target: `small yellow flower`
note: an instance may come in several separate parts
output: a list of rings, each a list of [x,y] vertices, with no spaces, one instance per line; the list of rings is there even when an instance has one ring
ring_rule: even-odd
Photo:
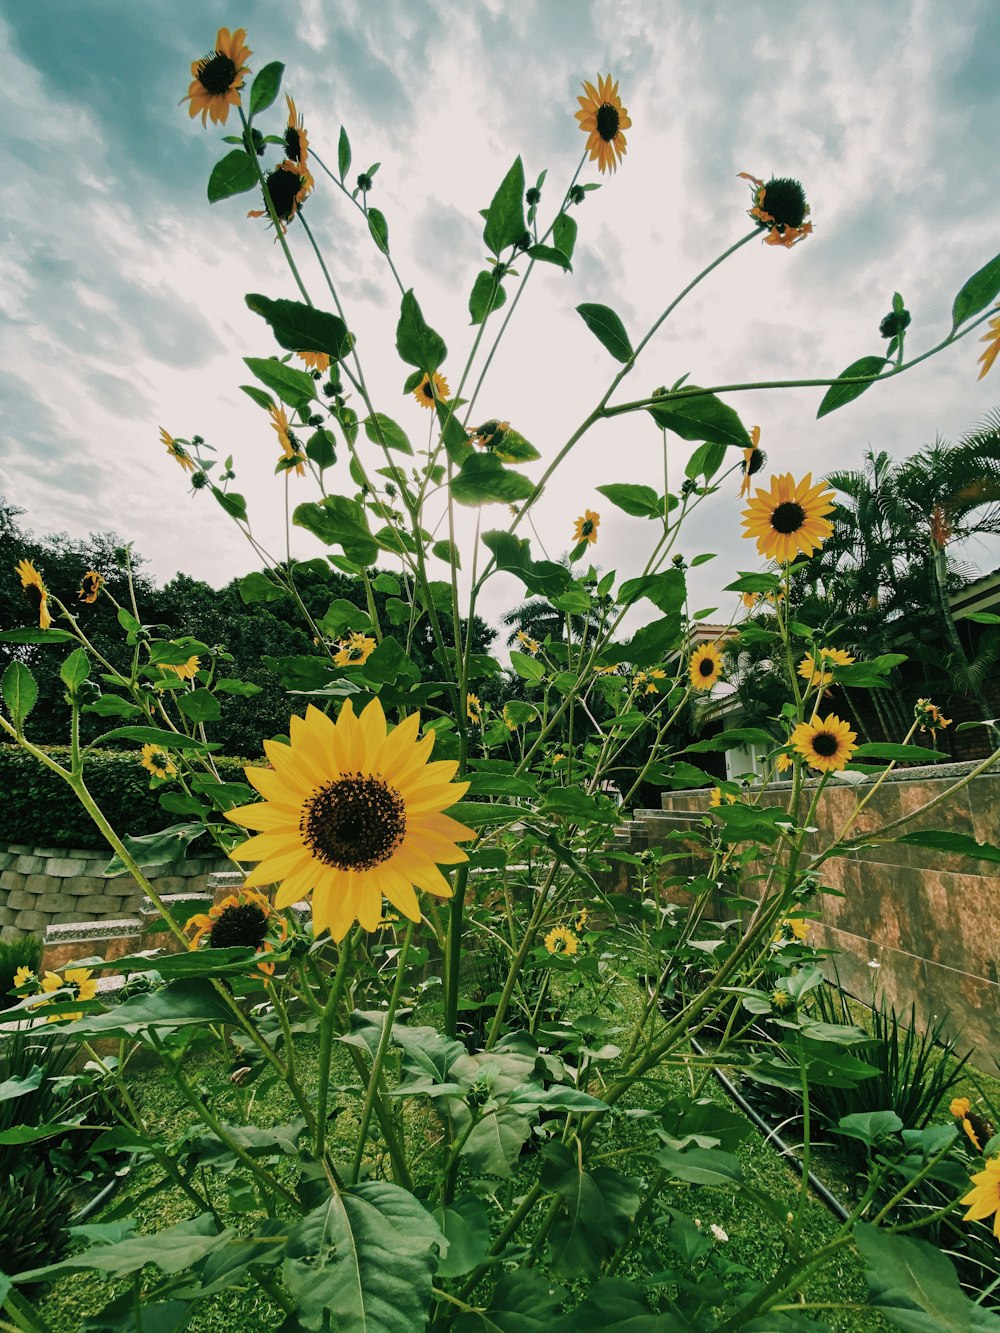
[[[716,644],[704,644],[695,649],[689,660],[688,670],[692,686],[697,691],[709,691],[722,676],[722,660]]]
[[[578,941],[576,937],[567,927],[557,926],[550,931],[545,937],[544,946],[550,955],[563,954],[570,956],[576,954],[578,950]]]
[[[155,663],[160,671],[175,673],[181,680],[193,681],[200,667],[200,657],[196,655],[191,655],[184,664]]]
[[[743,592],[741,595],[741,600],[744,607],[749,610],[754,608],[758,600],[758,595],[751,592]]]
[[[314,180],[306,165],[287,159],[270,171],[265,179],[264,189],[283,234],[287,229],[287,224],[292,221],[314,186]],[[270,215],[266,206],[262,209],[249,211],[246,217],[254,219]]]
[[[467,715],[470,721],[477,725],[481,723],[481,702],[478,696],[472,693],[467,693]]]
[[[245,62],[253,53],[243,45],[247,30],[240,28],[231,34],[229,28],[223,27],[218,30],[214,51],[192,63],[191,70],[193,77],[188,94],[181,101],[189,100],[189,115],[192,119],[200,113],[205,127],[209,116],[214,124],[226,124],[230,107],[240,105],[239,91],[249,70]]]
[[[666,679],[667,673],[663,670],[659,668],[652,668],[646,674],[645,693],[646,695],[659,693],[659,687],[657,682]]]
[[[286,93],[286,103],[288,110],[288,120],[283,139],[286,158],[305,167],[308,159],[308,135],[305,129],[303,116],[297,112],[294,100]],[[314,368],[326,370],[326,366]],[[308,355],[300,353],[301,356]]]
[[[588,908],[583,907],[575,923],[575,931],[582,932],[585,928],[589,919],[590,914]]]
[[[833,682],[834,676],[831,671],[824,669],[827,665],[844,666],[852,665],[855,659],[844,651],[830,647],[821,647],[816,652],[816,659],[810,653],[804,656],[797,669],[797,674],[804,679],[811,688],[825,687]]]
[[[155,777],[165,779],[175,776],[177,770],[168,753],[156,744],[152,743],[145,743],[142,748],[140,761],[143,767]]]
[[[213,948],[245,947],[253,948],[258,955],[270,953],[288,938],[288,926],[284,918],[275,911],[267,898],[252,888],[240,888],[236,893],[213,905],[207,913],[194,914],[185,924],[185,931],[195,928],[188,947],[194,951],[203,945]],[[275,967],[274,962],[262,961],[256,964],[257,970],[268,976],[274,975]]]
[[[612,675],[617,674],[618,669],[617,665],[610,665],[608,666],[602,666],[594,668],[594,675]]]
[[[435,372],[432,378],[425,373],[413,393],[414,398],[423,407],[433,410],[436,401],[441,402],[447,401],[450,396],[450,390],[446,379]]]
[[[14,976],[13,983],[14,989],[18,989],[26,985],[30,982],[37,982],[37,975],[27,966],[22,965],[16,969]]]
[[[161,442],[165,445],[168,454],[176,460],[182,469],[192,472],[195,470],[195,462],[187,452],[183,444],[169,435],[161,426],[160,431]]]
[[[527,634],[524,630],[518,630],[516,637],[518,642],[524,647],[526,651],[533,655],[538,653],[540,646],[538,642]]]
[[[600,514],[586,509],[583,516],[577,518],[574,531],[573,539],[576,544],[583,542],[590,544],[596,544],[597,538],[597,529],[600,523]]]
[[[377,645],[375,639],[360,633],[352,632],[348,638],[339,642],[339,650],[334,657],[334,664],[342,667],[363,665],[375,650]]]
[[[993,1233],[1000,1241],[1000,1157],[994,1157],[985,1163],[985,1169],[970,1178],[974,1187],[960,1202],[964,1205],[971,1205],[962,1220],[984,1220],[994,1213]]]
[[[510,714],[507,703],[503,708],[502,717],[507,729],[511,732],[516,732],[518,724],[514,721]]]
[[[574,114],[582,131],[588,134],[587,146],[591,161],[597,161],[600,173],[614,172],[627,151],[625,135],[622,131],[631,128],[632,123],[627,111],[622,105],[618,90],[618,80],[613,83],[610,74],[605,77],[598,75],[597,88],[587,80],[582,84],[586,95],[577,97],[581,109]]]
[[[271,418],[270,424],[275,431],[282,449],[283,459],[288,461],[296,460],[293,469],[298,476],[304,475],[305,470],[297,443],[292,435],[284,407],[272,405],[267,409]]]
[[[782,751],[778,755],[775,762],[776,769],[779,773],[783,773],[793,768],[794,762],[793,757],[786,752]]]
[[[295,353],[310,370],[314,370],[324,373],[329,369],[330,363],[330,358],[328,354],[320,352],[310,351],[302,351]]]
[[[552,756],[552,764],[555,765],[563,763],[566,761],[567,756],[562,753],[557,753]]]
[[[710,795],[709,802],[709,808],[720,808],[724,802],[727,804],[733,804],[737,803],[737,797],[729,792],[724,793],[720,787],[714,787]]]
[[[49,995],[61,989],[69,989],[72,993],[72,998],[86,1001],[95,997],[97,990],[97,982],[92,977],[91,969],[82,968],[67,968],[62,975],[52,971],[46,972],[41,982],[42,992]],[[82,1012],[50,1016],[48,1022],[72,1021],[81,1017]]]
[[[799,917],[785,917],[780,921],[774,938],[775,942],[805,941],[811,929],[811,922]]]
[[[44,630],[49,629],[53,621],[48,608],[48,593],[41,575],[30,560],[22,559],[14,568],[15,573],[19,576],[22,588],[37,612],[40,628]]]
[[[96,602],[99,592],[105,581],[101,574],[92,570],[86,572],[83,576],[78,594],[79,599],[85,603],[92,604]]]
[[[810,721],[797,724],[790,737],[790,744],[810,766],[821,771],[833,772],[845,769],[856,747],[857,735],[848,724],[835,715],[831,714],[822,720],[816,715]]]
[[[924,731],[930,730],[933,734],[938,728],[943,729],[950,725],[953,719],[948,719],[943,716],[937,706],[928,699],[921,698],[916,701],[914,711],[915,717],[920,725],[919,730]]]
[[[978,360],[983,365],[978,377],[981,380],[989,371],[1000,353],[1000,313],[988,322],[988,332],[982,336],[981,341],[988,345]],[[996,308],[1000,311],[1000,305]]]

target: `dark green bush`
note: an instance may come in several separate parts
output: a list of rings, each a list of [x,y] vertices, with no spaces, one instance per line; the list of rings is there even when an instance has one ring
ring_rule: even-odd
[[[0,745],[0,847],[12,844],[59,848],[100,848],[103,839],[67,784],[18,747],[4,744]],[[150,791],[150,775],[140,766],[138,747],[125,751],[95,751],[88,757],[85,773],[88,789],[118,832],[135,836],[156,832],[179,821],[159,805],[157,792]],[[223,781],[242,782],[244,760],[214,757]],[[68,762],[68,747],[48,747],[48,753],[61,762]]]
[[[42,942],[41,937],[28,935],[9,941],[0,941],[0,1001],[4,1001],[13,987],[15,972],[22,966],[28,966],[33,972],[37,972],[41,958]],[[0,1003],[0,1009],[7,1006]]]

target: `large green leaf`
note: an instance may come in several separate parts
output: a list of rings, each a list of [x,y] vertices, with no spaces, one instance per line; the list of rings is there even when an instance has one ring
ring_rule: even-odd
[[[333,1196],[291,1228],[282,1272],[286,1288],[294,1302],[299,1327],[318,1333],[335,1328],[357,1333],[411,1333],[426,1323],[437,1250],[445,1248],[444,1238],[434,1219],[411,1193],[389,1182],[370,1181]]]
[[[476,277],[469,299],[470,322],[474,325],[480,325],[492,311],[499,309],[505,304],[507,297],[503,286],[491,271],[483,270]]]
[[[71,642],[75,642],[75,636],[67,631],[52,629],[44,630],[40,628],[26,627],[27,628],[0,631],[0,642],[19,644],[55,644]]]
[[[71,692],[75,691],[89,676],[90,668],[89,656],[84,648],[78,648],[64,661],[60,668],[60,678]]]
[[[629,605],[642,598],[646,598],[667,616],[682,609],[686,593],[686,581],[683,571],[672,568],[656,574],[640,576],[622,583],[618,593],[618,600],[624,605]]]
[[[20,732],[38,697],[38,686],[30,670],[22,663],[15,660],[8,665],[0,682],[0,692],[7,707],[16,730]]]
[[[759,728],[732,728],[712,737],[693,743],[685,748],[681,753],[700,753],[723,752],[731,749],[750,745],[772,747],[776,745],[774,738],[767,732]]]
[[[526,230],[523,206],[525,190],[525,181],[522,159],[518,156],[499,187],[488,209],[483,235],[483,239],[488,249],[495,257],[499,257],[501,251],[521,240]]]
[[[565,1290],[543,1276],[535,1269],[521,1268],[500,1278],[485,1310],[477,1309],[461,1314],[455,1324],[456,1333],[552,1333],[553,1324],[565,1295]]]
[[[272,105],[280,89],[284,66],[281,62],[272,62],[262,68],[254,78],[250,92],[250,119],[260,111],[265,110]]]
[[[529,541],[502,530],[488,530],[482,534],[482,541],[494,555],[498,569],[516,575],[531,592],[548,597],[556,595],[565,589],[572,579],[571,573],[565,566],[549,561],[534,562],[531,558]]]
[[[529,247],[527,251],[528,256],[534,261],[550,263],[568,272],[572,270],[572,261],[566,254],[556,247],[542,244],[536,244]]]
[[[640,667],[658,665],[677,645],[681,631],[681,620],[679,612],[674,612],[639,629],[627,644],[613,644],[604,650],[602,657],[604,664],[627,662]]]
[[[823,398],[817,413],[818,419],[854,400],[869,389],[875,378],[859,383],[842,383],[841,381],[856,379],[860,377],[877,377],[888,362],[883,356],[864,356],[848,366],[837,378],[837,382],[830,386]]]
[[[712,394],[690,394],[680,390],[677,395],[657,401],[648,408],[658,425],[670,430],[685,440],[748,448],[752,447],[750,436],[735,410]],[[687,390],[697,386],[684,386]]]
[[[147,1235],[130,1235],[111,1244],[97,1244],[59,1263],[17,1274],[15,1279],[20,1283],[53,1278],[77,1271],[92,1271],[116,1277],[137,1273],[148,1264],[154,1265],[164,1273],[173,1274],[190,1267],[212,1252],[228,1244],[237,1235],[231,1228],[219,1232],[217,1221],[209,1214],[202,1214],[195,1218],[177,1223]]]
[[[260,358],[248,357],[243,359],[253,374],[277,394],[282,401],[295,409],[307,408],[316,395],[316,385],[311,375],[273,358]]]
[[[378,546],[369,529],[367,515],[359,503],[341,495],[328,495],[320,502],[306,502],[297,506],[293,513],[293,523],[311,532],[327,545],[340,545],[349,559],[363,566],[373,565],[378,553]]]
[[[484,504],[498,502],[510,503],[526,499],[534,492],[534,485],[529,478],[518,472],[505,468],[493,453],[471,453],[464,461],[459,471],[452,479],[450,488],[454,501],[465,506],[478,507]]]
[[[714,1148],[709,1149],[690,1147],[681,1150],[665,1145],[656,1152],[653,1159],[658,1167],[668,1173],[671,1178],[698,1185],[722,1185],[730,1189],[744,1180],[738,1159],[730,1153]]]
[[[443,1232],[448,1243],[447,1255],[438,1266],[437,1275],[442,1278],[461,1276],[471,1271],[486,1260],[490,1243],[490,1229],[489,1212],[484,1201],[476,1198],[464,1197],[445,1207],[441,1205],[434,1213],[435,1220]]]
[[[477,1122],[465,1141],[460,1154],[475,1172],[493,1175],[506,1179],[513,1177],[513,1169],[519,1158],[521,1149],[531,1132],[531,1121],[511,1107],[502,1107],[496,1111],[486,1115]]]
[[[11,1077],[0,1084],[0,1102],[18,1098],[38,1089],[43,1079],[44,1071],[40,1065],[33,1065],[28,1074],[23,1077]]]
[[[789,822],[788,813],[781,807],[765,807],[738,804],[722,806],[713,812],[723,825],[721,832],[722,841],[727,844],[746,842],[760,842],[770,846],[776,843],[781,834],[777,825]]]
[[[650,518],[663,518],[663,505],[655,490],[651,487],[644,485],[613,483],[595,488],[613,504],[631,516]]]
[[[543,808],[548,813],[555,814],[582,825],[598,824],[611,825],[618,823],[619,815],[617,808],[608,804],[603,804],[595,797],[589,796],[577,786],[569,786],[564,788],[553,788],[546,796]]]
[[[385,216],[379,209],[370,206],[367,213],[368,224],[370,233],[380,251],[385,254],[389,254],[388,225]]]
[[[210,204],[240,193],[246,192],[258,185],[258,177],[253,161],[244,149],[234,149],[216,163],[210,174],[207,189],[207,196]]]
[[[207,833],[206,825],[199,823],[178,824],[160,831],[138,837],[123,836],[122,841],[126,849],[141,868],[165,864],[184,856],[190,843]],[[117,854],[111,860],[103,873],[107,877],[112,878],[131,873]]]
[[[553,224],[553,240],[556,247],[571,260],[577,237],[578,227],[576,221],[569,215],[561,212],[556,218]]]
[[[290,595],[285,588],[279,586],[262,571],[254,571],[238,580],[238,585],[240,598],[246,604],[265,603],[286,599]]]
[[[587,326],[615,359],[623,363],[628,362],[634,353],[628,335],[620,318],[612,309],[599,304],[586,303],[577,307],[578,312],[584,320]]]
[[[117,728],[98,737],[95,744],[103,744],[109,741],[118,739],[129,740],[144,744],[149,743],[158,745],[165,749],[175,750],[207,751],[218,747],[212,744],[175,732],[154,727],[137,725]]]
[[[352,340],[345,324],[338,316],[303,303],[285,299],[273,300],[260,294],[248,293],[245,298],[248,308],[268,322],[279,345],[289,351],[308,351],[323,352],[337,360],[342,359],[350,349]]]
[[[918,830],[903,834],[892,840],[896,843],[916,846],[964,857],[996,863],[1000,862],[1000,847],[987,843],[981,843],[968,834],[943,830]]]
[[[970,1333],[974,1330],[1000,1330],[1000,1317],[971,1301],[961,1288],[954,1267],[937,1246],[908,1235],[893,1235],[873,1225],[858,1222],[854,1228],[854,1238],[866,1265],[866,1276],[871,1293],[869,1306],[878,1310],[888,1323],[909,1333]]]
[[[210,690],[202,688],[191,691],[184,691],[177,696],[177,705],[181,713],[191,721],[198,724],[218,720],[221,716],[221,707],[218,700]]]
[[[868,759],[884,762],[932,763],[949,757],[945,752],[911,744],[877,743],[865,743],[857,747],[852,757],[856,759]]]
[[[407,364],[415,366],[429,375],[435,372],[443,362],[447,353],[446,343],[425,321],[420,307],[412,291],[408,290],[402,298],[400,319],[397,326],[396,345],[399,356]]]
[[[602,1277],[589,1291],[585,1300],[556,1324],[551,1333],[666,1333],[665,1315],[654,1314],[641,1286],[636,1282],[614,1277]]]
[[[953,332],[961,324],[987,307],[1000,293],[1000,254],[969,278],[956,296],[953,306]]]
[[[368,439],[374,443],[386,446],[408,455],[413,455],[412,446],[404,430],[392,419],[381,413],[374,413],[362,422]]]
[[[576,1156],[560,1143],[551,1143],[546,1147],[541,1179],[548,1191],[559,1196],[564,1204],[549,1233],[552,1270],[559,1276],[572,1278],[597,1275],[601,1266],[624,1240],[639,1206],[640,1196],[636,1183],[613,1168],[599,1167],[589,1172],[581,1170]]]

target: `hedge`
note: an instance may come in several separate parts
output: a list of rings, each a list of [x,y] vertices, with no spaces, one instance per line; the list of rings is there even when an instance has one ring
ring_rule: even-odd
[[[0,847],[12,844],[58,848],[98,848],[104,840],[66,782],[18,747],[0,743]],[[150,776],[140,765],[137,751],[104,751],[92,751],[86,761],[85,776],[88,788],[118,833],[138,836],[159,831],[185,818],[168,812],[159,805],[156,792],[150,790]],[[245,760],[214,756],[222,781],[243,782]],[[69,748],[52,746],[45,751],[61,763],[68,763]]]

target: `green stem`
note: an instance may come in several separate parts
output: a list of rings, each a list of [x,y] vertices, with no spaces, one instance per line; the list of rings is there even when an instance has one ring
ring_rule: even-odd
[[[346,985],[351,957],[360,933],[360,926],[353,936],[348,936],[340,946],[338,962],[333,984],[322,1012],[320,1036],[316,1123],[316,1156],[322,1160],[325,1149],[325,1138],[327,1126],[333,1033],[337,1015]]]

